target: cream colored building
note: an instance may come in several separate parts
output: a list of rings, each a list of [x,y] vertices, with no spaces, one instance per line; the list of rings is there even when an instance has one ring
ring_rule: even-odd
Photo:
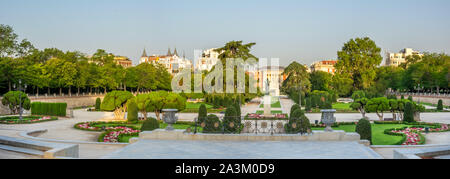
[[[389,53],[388,51],[387,56],[385,66],[398,66],[401,64],[406,62],[406,57],[414,55],[424,56],[421,53],[410,48],[406,48],[397,53]]]
[[[131,67],[132,66],[132,62],[128,57],[122,56],[116,56],[115,58],[114,56],[114,61],[115,59],[116,64],[120,65],[125,68]]]
[[[219,58],[220,53],[214,51],[217,49],[213,48],[204,51],[201,58],[198,61],[196,65],[195,69],[201,71],[205,71],[203,70],[209,71],[213,68],[214,64],[215,66],[219,60],[218,56]]]
[[[172,74],[175,74],[179,72],[183,69],[192,67],[192,63],[190,60],[186,59],[184,55],[182,56],[184,57],[179,57],[177,50],[175,49],[173,53],[171,51],[169,47],[167,55],[154,55],[148,56],[145,50],[145,48],[142,55],[140,59],[140,63],[160,64],[167,68],[168,72]]]
[[[321,71],[329,73],[334,74],[336,70],[335,71],[335,67],[334,67],[337,62],[336,60],[328,60],[326,61],[322,61],[313,63],[310,68],[310,72],[319,71]]]

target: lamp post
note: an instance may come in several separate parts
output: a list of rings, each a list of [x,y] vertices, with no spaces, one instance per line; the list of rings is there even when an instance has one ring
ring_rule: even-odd
[[[417,84],[414,88],[415,90],[419,91],[419,95],[418,102],[420,105],[420,94],[421,90],[425,89],[424,88],[421,84]]]
[[[21,121],[23,119],[22,114],[23,114],[22,103],[22,93],[19,93],[19,121]],[[22,88],[22,82],[20,78],[18,82],[19,82],[19,83],[17,87],[18,89],[18,91],[22,92],[22,89],[24,93],[25,93],[27,86],[27,84],[24,84],[24,88]],[[13,88],[16,88],[16,86],[14,83]]]

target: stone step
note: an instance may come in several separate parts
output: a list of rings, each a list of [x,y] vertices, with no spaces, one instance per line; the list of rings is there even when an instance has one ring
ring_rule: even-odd
[[[32,155],[43,156],[44,154],[44,152],[39,150],[37,150],[26,148],[15,147],[7,145],[0,145],[0,149],[1,149],[14,152],[22,153]]]

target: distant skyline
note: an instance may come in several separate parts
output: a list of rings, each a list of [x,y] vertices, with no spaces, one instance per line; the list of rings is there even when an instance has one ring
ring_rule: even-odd
[[[241,40],[245,43],[256,42],[251,52],[259,58],[280,58],[280,64],[286,66],[293,60],[309,65],[315,61],[336,59],[338,50],[342,48],[343,44],[352,38],[369,36],[381,48],[383,58],[386,51],[397,52],[404,48],[411,48],[423,52],[450,53],[450,1],[446,0],[284,0],[277,1],[261,0],[229,0],[225,1],[191,0],[63,0],[0,0],[0,24],[11,25],[20,38],[27,38],[39,49],[55,47],[65,51],[78,51],[91,55],[98,49],[104,49],[111,53],[129,57],[136,66],[145,47],[147,54],[166,54],[169,46],[173,52],[175,47],[181,57],[184,51],[187,58],[193,60],[194,50],[221,47],[228,41]]]

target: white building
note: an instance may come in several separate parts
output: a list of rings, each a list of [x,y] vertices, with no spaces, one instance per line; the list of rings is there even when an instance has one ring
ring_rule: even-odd
[[[414,50],[410,48],[406,48],[397,53],[389,53],[388,51],[385,65],[388,66],[398,66],[401,64],[406,62],[406,57],[413,55],[417,55],[422,56],[424,55],[419,52],[415,51]]]
[[[221,54],[215,51],[217,49],[213,48],[204,51],[201,58],[198,61],[195,68],[197,70],[202,71],[206,70],[209,71],[214,67],[212,66],[216,65],[219,60],[219,55]]]
[[[184,55],[182,56],[184,57],[179,57],[176,47],[173,53],[171,51],[169,47],[167,55],[156,55],[148,56],[145,50],[145,48],[142,55],[140,59],[140,63],[148,63],[155,64],[157,63],[162,65],[167,68],[168,72],[172,74],[175,74],[181,71],[181,69],[187,68],[191,68],[192,67],[192,63],[190,60],[186,59]]]

